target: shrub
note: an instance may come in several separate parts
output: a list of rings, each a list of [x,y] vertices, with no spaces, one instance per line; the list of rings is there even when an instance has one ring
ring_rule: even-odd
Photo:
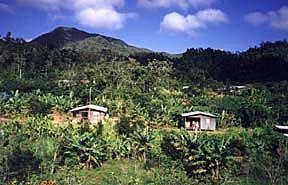
[[[143,128],[145,124],[144,120],[143,120],[136,115],[134,114],[133,116],[125,115],[121,117],[119,122],[115,125],[115,129],[116,131],[119,135],[128,136],[133,133],[139,128]]]
[[[74,129],[70,126],[64,130],[64,134],[63,139],[60,144],[60,155],[62,158],[62,162],[67,165],[71,167],[77,166],[80,168],[93,168],[101,166],[103,161],[107,160],[108,156],[107,151],[108,146],[106,140],[102,137],[102,133],[99,132],[99,128],[94,128],[94,129],[87,127],[74,128]]]
[[[30,149],[24,148],[20,146],[16,146],[12,151],[12,152],[7,158],[6,164],[7,176],[7,180],[10,180],[15,179],[19,182],[24,182],[33,174],[40,173],[40,169],[39,167],[41,163],[41,159],[37,158],[33,152]]]
[[[210,181],[218,182],[224,180],[225,173],[228,172],[229,161],[231,157],[229,152],[227,148],[231,140],[230,138],[226,138],[222,136],[209,136],[205,135],[198,137],[192,137],[187,131],[183,130],[178,134],[176,133],[171,133],[165,136],[161,145],[163,152],[174,160],[182,161],[187,173],[191,177],[195,177],[201,179],[204,177],[209,177]]]
[[[31,114],[37,114],[46,115],[50,113],[52,106],[51,104],[48,104],[41,101],[36,97],[32,97],[29,101],[30,111]]]

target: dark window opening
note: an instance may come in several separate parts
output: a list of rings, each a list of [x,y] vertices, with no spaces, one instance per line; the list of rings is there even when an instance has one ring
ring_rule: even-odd
[[[190,129],[196,129],[198,127],[199,129],[200,123],[200,118],[187,118],[187,120],[190,124],[189,123]]]
[[[88,112],[81,112],[82,119],[86,119],[84,120],[88,119]]]

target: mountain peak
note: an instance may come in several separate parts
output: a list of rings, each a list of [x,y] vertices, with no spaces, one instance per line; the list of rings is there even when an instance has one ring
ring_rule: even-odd
[[[31,43],[34,43],[38,44],[43,45],[50,48],[60,48],[64,46],[64,45],[68,43],[75,42],[86,39],[86,38],[98,36],[98,34],[91,34],[84,31],[82,31],[72,27],[67,27],[62,26],[55,28],[53,31],[49,32],[38,37],[31,41]]]
[[[78,33],[76,32],[80,33],[84,33],[88,35],[94,35],[87,32],[80,30],[76,28],[72,27],[58,26],[60,27],[57,27],[52,31],[49,33],[54,32],[71,32],[69,33],[73,32]]]
[[[87,52],[100,52],[103,50],[110,50],[119,54],[128,55],[132,53],[139,52],[151,52],[150,50],[131,46],[122,40],[115,38],[102,35],[98,34],[94,34],[83,31],[73,27],[60,26],[56,28],[52,31],[44,34],[38,37],[31,41],[31,43],[42,45],[51,49],[58,48],[71,48],[77,50],[84,50]]]

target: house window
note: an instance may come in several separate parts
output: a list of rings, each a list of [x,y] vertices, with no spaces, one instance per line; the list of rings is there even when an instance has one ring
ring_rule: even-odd
[[[88,119],[88,112],[81,112],[81,115],[83,119]]]

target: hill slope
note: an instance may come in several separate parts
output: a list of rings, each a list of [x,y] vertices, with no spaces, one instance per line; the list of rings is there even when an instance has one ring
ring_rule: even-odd
[[[200,69],[207,76],[222,82],[237,82],[241,83],[281,81],[284,80],[288,80],[288,43],[285,41],[267,42],[262,43],[258,47],[250,48],[246,51],[239,53],[233,53],[209,48],[205,49],[201,48],[196,49],[194,48],[189,49],[184,53],[182,58],[180,60],[183,62],[176,63],[176,67],[185,79],[190,78],[190,80],[197,76],[194,69]]]
[[[147,49],[134,47],[129,45],[125,42],[119,39],[114,38],[98,34],[94,34],[79,30],[75,28],[63,27],[59,27],[48,33],[42,35],[38,37],[31,41],[31,43],[38,44],[45,46],[52,49],[57,48],[70,48],[79,51],[91,52],[95,53],[100,52],[103,50],[110,50],[115,53],[123,55],[127,55],[139,52],[153,52]]]
[[[62,27],[58,27],[52,31],[44,34],[32,40],[31,43],[34,43],[49,47],[50,48],[60,48],[64,46],[66,44],[70,42],[74,42],[78,41],[91,37],[97,36],[97,34],[90,34],[86,32],[79,30],[75,28]]]

